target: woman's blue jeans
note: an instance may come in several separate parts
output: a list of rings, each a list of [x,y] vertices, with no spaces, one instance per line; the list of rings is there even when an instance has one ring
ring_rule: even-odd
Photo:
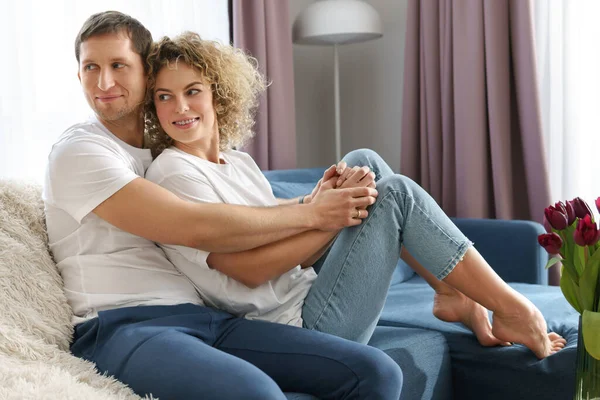
[[[405,246],[412,256],[438,279],[444,279],[462,258],[471,243],[450,220],[427,192],[409,178],[394,173],[378,154],[370,150],[363,149],[350,152],[344,159],[349,166],[368,166],[375,173],[378,195],[376,202],[368,208],[369,214],[360,225],[343,229],[329,250],[314,266],[318,276],[306,298],[302,314],[305,327],[366,344],[372,335],[385,302],[392,275],[399,259],[401,247]]]

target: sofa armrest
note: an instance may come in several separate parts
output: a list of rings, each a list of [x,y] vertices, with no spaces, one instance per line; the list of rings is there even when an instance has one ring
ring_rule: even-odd
[[[548,285],[548,274],[545,268],[548,258],[546,251],[537,243],[537,236],[545,232],[542,225],[533,221],[454,218],[453,220],[457,226],[475,245],[477,249],[505,282],[517,282]]]

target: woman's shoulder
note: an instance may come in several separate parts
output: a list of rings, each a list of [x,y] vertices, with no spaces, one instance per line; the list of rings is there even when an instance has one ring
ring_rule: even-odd
[[[222,152],[223,155],[227,158],[233,163],[233,161],[253,166],[257,165],[256,164],[256,163],[252,157],[247,153],[242,151],[236,150],[230,149],[232,150],[227,150]]]
[[[146,172],[146,178],[152,181],[157,182],[170,176],[178,174],[183,174],[192,172],[197,169],[192,161],[186,155],[186,153],[178,151],[172,148],[167,148],[157,157],[153,161]]]

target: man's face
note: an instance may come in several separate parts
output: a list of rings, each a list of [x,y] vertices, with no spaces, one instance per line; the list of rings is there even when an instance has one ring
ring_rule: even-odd
[[[107,121],[117,121],[139,111],[144,101],[147,79],[144,70],[142,57],[133,50],[131,41],[126,32],[93,36],[82,43],[80,49],[80,62],[78,74],[87,102],[100,119]]]

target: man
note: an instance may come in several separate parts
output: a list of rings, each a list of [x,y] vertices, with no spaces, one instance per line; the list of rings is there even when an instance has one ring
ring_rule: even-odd
[[[141,177],[151,161],[150,150],[143,149],[144,125],[142,110],[146,87],[145,59],[152,42],[151,34],[135,19],[115,11],[92,15],[84,24],[74,44],[79,68],[78,75],[85,97],[96,116],[92,120],[69,128],[52,148],[43,192],[51,250],[64,281],[66,296],[74,312],[75,335],[72,351],[76,355],[95,362],[100,370],[116,376],[140,394],[152,394],[164,398],[241,398],[282,399],[282,390],[307,392],[323,397],[349,398],[359,393],[375,398],[398,398],[402,376],[397,365],[380,351],[327,335],[298,328],[236,318],[226,313],[204,307],[194,287],[168,260],[154,242],[183,245],[213,252],[234,252],[248,250],[310,230],[336,230],[361,223],[361,213],[356,211],[373,203],[377,192],[370,187],[315,191],[309,204],[262,208],[254,208],[222,204],[191,204]],[[335,177],[335,168],[329,168],[325,179]]]

